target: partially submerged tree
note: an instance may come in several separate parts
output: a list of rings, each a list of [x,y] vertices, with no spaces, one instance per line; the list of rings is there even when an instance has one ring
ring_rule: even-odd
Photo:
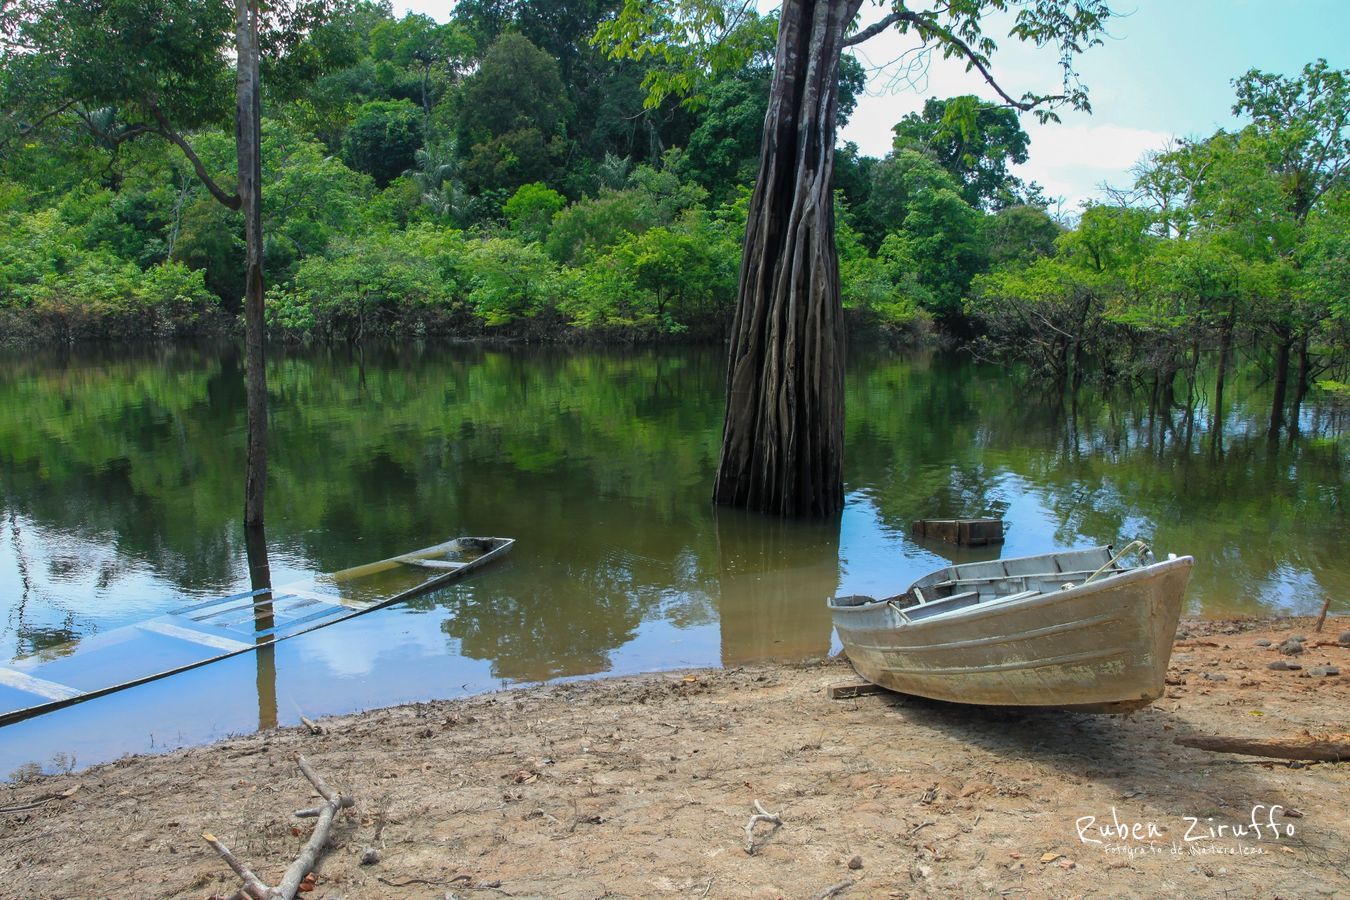
[[[1105,0],[968,0],[916,8],[897,0],[879,21],[851,35],[863,0],[784,0],[779,17],[777,48],[760,153],[760,168],[750,207],[731,339],[723,442],[714,491],[715,502],[786,516],[833,517],[843,506],[843,328],[833,202],[833,173],[841,54],[891,27],[916,41],[923,52],[961,59],[1010,107],[1050,118],[1054,106],[1088,109],[1087,94],[1072,68],[1078,52],[1098,43],[1110,12]],[[618,17],[600,27],[596,38],[617,57],[665,59],[670,69],[654,69],[649,103],[657,103],[668,93],[698,87],[709,70],[743,62],[736,49],[755,46],[740,26],[754,18],[747,5],[719,0],[682,0],[673,4],[626,0]],[[1010,13],[1009,37],[1057,48],[1065,77],[1060,93],[1012,95],[994,79],[991,58],[998,45],[984,30],[987,16]]]

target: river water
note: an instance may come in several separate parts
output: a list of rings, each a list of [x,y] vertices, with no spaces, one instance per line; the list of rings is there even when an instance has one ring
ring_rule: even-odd
[[[249,654],[0,730],[0,777],[29,762],[53,770],[371,706],[454,696],[551,679],[814,656],[836,650],[824,601],[836,592],[888,596],[946,560],[1012,556],[1145,538],[1158,550],[1197,557],[1186,611],[1207,616],[1316,611],[1324,595],[1350,600],[1350,556],[1344,546],[1350,412],[1323,402],[1304,405],[1296,436],[1267,441],[1269,389],[1255,369],[1230,376],[1229,403],[1218,434],[1203,391],[1191,416],[1183,404],[1160,409],[1145,395],[1082,393],[1070,399],[998,369],[939,354],[854,352],[847,373],[846,511],[835,524],[784,523],[711,507],[708,499],[719,446],[724,366],[720,349],[605,351],[456,346],[361,352],[343,349],[279,351],[269,364],[271,431],[267,535],[274,583],[379,559],[465,533],[511,536],[519,541],[509,559],[457,586]],[[61,653],[73,641],[158,614],[184,602],[249,588],[241,524],[244,398],[240,360],[231,347],[0,358],[0,655],[10,660]],[[908,537],[915,517],[998,515],[1008,522],[1008,541],[992,552],[965,552]]]

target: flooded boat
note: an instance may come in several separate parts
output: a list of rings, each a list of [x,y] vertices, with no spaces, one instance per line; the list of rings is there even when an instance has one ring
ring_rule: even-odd
[[[4,725],[253,650],[416,597],[470,574],[509,552],[515,540],[496,537],[460,537],[427,548],[283,586],[254,590],[189,604],[169,614],[44,651],[41,655],[0,669],[0,725]]]
[[[1184,594],[1193,563],[1191,556],[1155,561],[1146,547],[1136,542],[1117,554],[1111,546],[943,567],[914,583],[905,593],[885,599],[857,596],[835,598],[828,605],[845,651],[861,676],[887,689],[945,701],[975,704],[1058,708],[1087,712],[1125,712],[1145,706],[1161,695]],[[1139,564],[1127,567],[1122,559],[1137,549]]]

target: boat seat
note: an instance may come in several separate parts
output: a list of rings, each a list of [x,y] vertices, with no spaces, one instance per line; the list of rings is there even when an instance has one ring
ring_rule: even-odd
[[[905,610],[910,619],[920,619],[977,605],[981,602],[978,591],[972,590],[928,602]]]
[[[401,561],[407,564],[431,569],[444,570],[452,570],[462,568],[468,563],[444,560],[428,559],[409,559]]]
[[[995,603],[1014,602],[1032,597],[1040,594],[1043,592],[1035,588],[992,598],[986,602]]]

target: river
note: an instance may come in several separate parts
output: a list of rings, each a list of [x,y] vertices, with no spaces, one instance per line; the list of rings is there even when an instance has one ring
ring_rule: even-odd
[[[267,538],[275,583],[356,565],[466,533],[511,536],[519,541],[509,559],[457,586],[249,654],[0,730],[0,777],[29,762],[50,770],[195,743],[280,722],[560,678],[808,657],[836,650],[824,601],[834,593],[890,595],[945,560],[981,557],[908,537],[915,517],[995,515],[1008,521],[1003,557],[1145,538],[1158,550],[1197,557],[1186,612],[1206,616],[1314,612],[1324,596],[1350,598],[1350,557],[1344,546],[1350,412],[1321,401],[1304,405],[1297,435],[1272,443],[1264,436],[1270,389],[1255,368],[1233,374],[1220,435],[1203,392],[1192,416],[1184,404],[1158,409],[1145,394],[1083,390],[1072,400],[998,369],[940,353],[854,352],[847,372],[846,510],[835,524],[783,523],[712,507],[708,501],[720,437],[724,363],[717,349],[587,350],[455,346],[391,350],[278,350],[268,365],[272,405]],[[245,395],[239,356],[230,347],[92,351],[0,357],[0,653],[11,660],[60,652],[73,641],[249,585],[241,526]]]

